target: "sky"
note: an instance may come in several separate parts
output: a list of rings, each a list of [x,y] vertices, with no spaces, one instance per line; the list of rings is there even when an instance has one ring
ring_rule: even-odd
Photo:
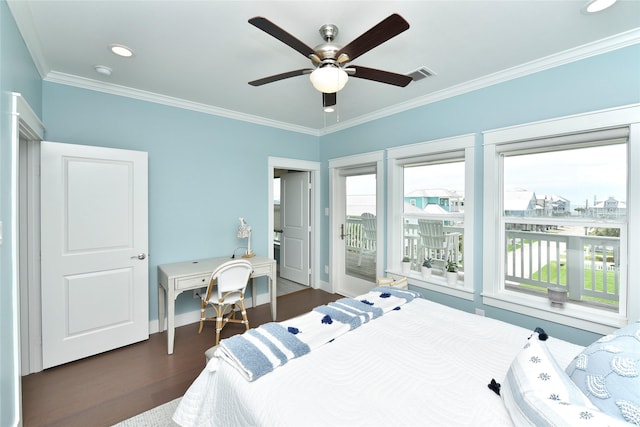
[[[504,164],[505,189],[522,188],[534,192],[538,195],[556,195],[569,199],[572,209],[585,206],[586,200],[592,207],[595,198],[598,202],[605,200],[610,196],[626,203],[627,156],[625,144],[612,145],[506,157]],[[442,188],[464,193],[464,162],[451,163],[405,168],[405,194],[417,189]],[[352,177],[349,181],[349,194],[375,194],[375,180],[368,176]]]
[[[433,189],[440,188],[450,190],[454,190],[464,195],[464,162],[460,161],[452,163],[438,164],[417,167],[405,168],[405,183],[404,181],[405,195],[415,190],[424,189]]]
[[[572,209],[585,206],[586,200],[592,207],[595,198],[599,202],[611,196],[626,203],[627,158],[626,144],[612,145],[506,157],[504,163],[505,189],[523,188],[539,195],[556,195],[569,199]],[[417,189],[442,188],[464,193],[464,162],[455,162],[417,167],[405,168],[405,194]],[[355,195],[375,194],[375,175],[362,175],[351,177],[347,180],[347,193]],[[274,198],[279,201],[279,188],[274,188]]]
[[[627,162],[626,144],[613,145],[517,156],[505,158],[504,166],[505,188],[524,188],[534,192],[538,195],[558,195],[570,200],[572,209],[579,207],[584,207],[587,199],[589,206],[593,206],[594,198],[598,201],[603,201],[610,197],[626,202]]]

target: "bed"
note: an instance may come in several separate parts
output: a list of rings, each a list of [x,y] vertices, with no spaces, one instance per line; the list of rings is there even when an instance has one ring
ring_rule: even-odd
[[[392,302],[383,314],[340,332],[334,337],[321,337],[329,342],[311,345],[312,350],[298,357],[292,357],[281,366],[253,377],[226,360],[220,348],[185,394],[173,417],[174,421],[183,426],[387,426],[395,425],[462,426],[510,426],[514,424],[502,398],[487,387],[491,380],[501,383],[532,335],[532,331],[500,321],[467,313],[421,298],[410,292],[412,297]],[[585,348],[551,336],[543,343],[560,367],[564,368]],[[288,330],[310,329],[305,322],[312,318],[325,320],[331,311],[315,311],[279,324]],[[397,298],[399,290],[383,287],[355,299],[369,303],[385,295]]]

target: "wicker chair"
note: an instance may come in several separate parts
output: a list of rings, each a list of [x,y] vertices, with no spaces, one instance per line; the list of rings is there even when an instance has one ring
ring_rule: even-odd
[[[218,345],[220,338],[220,333],[222,329],[228,322],[244,324],[247,330],[249,329],[249,324],[244,303],[245,290],[252,271],[252,266],[250,262],[246,260],[231,260],[218,267],[212,274],[207,289],[206,296],[201,297],[201,316],[198,334],[201,333],[205,321],[216,321],[216,337],[215,344]],[[214,309],[216,316],[207,318],[205,314],[205,309],[210,304]],[[242,318],[237,320],[235,316],[237,312],[240,312]]]

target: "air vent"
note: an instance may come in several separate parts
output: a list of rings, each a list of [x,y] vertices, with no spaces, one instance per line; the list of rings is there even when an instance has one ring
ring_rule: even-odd
[[[416,81],[421,80],[425,78],[434,76],[436,73],[426,67],[420,67],[420,68],[408,74],[406,74],[414,80],[412,81]]]

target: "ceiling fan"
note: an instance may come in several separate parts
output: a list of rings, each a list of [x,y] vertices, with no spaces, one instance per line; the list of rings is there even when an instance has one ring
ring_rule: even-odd
[[[412,80],[411,76],[355,65],[346,66],[356,58],[410,28],[408,22],[398,14],[392,14],[344,47],[334,44],[333,41],[338,33],[338,27],[332,24],[325,24],[318,30],[326,42],[312,48],[264,17],[256,17],[249,19],[249,23],[274,37],[310,59],[315,68],[304,68],[270,76],[249,82],[253,86],[258,86],[289,78],[306,74],[310,74],[310,79],[315,88],[322,93],[324,108],[336,105],[336,93],[343,88],[350,76],[403,87],[407,86]]]

